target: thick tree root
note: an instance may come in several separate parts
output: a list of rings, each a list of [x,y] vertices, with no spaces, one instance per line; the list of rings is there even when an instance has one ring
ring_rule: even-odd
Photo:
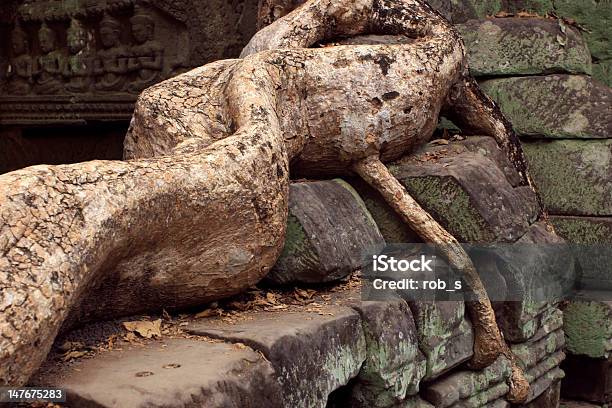
[[[480,369],[492,364],[503,353],[512,363],[511,390],[507,398],[515,402],[523,401],[527,396],[529,385],[508,346],[504,341],[497,325],[494,312],[483,284],[470,258],[459,242],[425,211],[409,194],[377,156],[371,156],[355,163],[353,167],[356,173],[381,194],[387,202],[411,229],[427,242],[435,244],[452,267],[460,273],[470,288],[477,300],[465,302],[473,324],[475,338],[474,343],[474,355],[470,362],[471,368]]]

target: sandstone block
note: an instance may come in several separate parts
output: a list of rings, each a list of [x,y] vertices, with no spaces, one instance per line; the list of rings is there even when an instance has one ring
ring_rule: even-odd
[[[484,80],[481,84],[482,89],[499,104],[503,112],[511,122],[519,135],[549,138],[609,138],[612,131],[611,99],[612,89],[586,76],[554,74],[556,75],[518,77]]]
[[[285,244],[280,258],[266,279],[276,284],[284,284],[296,282],[314,283],[319,282],[327,282],[340,279],[363,266],[365,252],[384,246],[384,240],[361,198],[350,185],[338,179],[331,181],[293,183],[290,187],[289,202],[289,214]]]
[[[475,76],[500,76],[557,73],[591,74],[591,56],[585,41],[577,30],[555,20],[531,18],[496,18],[498,19],[472,20],[457,26],[464,40],[468,53],[468,60],[471,74]]]

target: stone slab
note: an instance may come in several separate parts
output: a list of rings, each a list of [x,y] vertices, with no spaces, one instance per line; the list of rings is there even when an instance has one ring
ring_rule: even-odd
[[[329,282],[343,278],[363,266],[365,260],[364,255],[367,251],[375,253],[384,246],[384,240],[374,220],[356,191],[348,184],[340,179],[329,181],[291,183],[289,198],[289,214],[285,244],[283,251],[275,266],[266,278],[270,282],[276,284]]]
[[[140,346],[132,346],[127,349],[107,352],[90,359],[84,359],[63,370],[60,378],[46,379],[48,385],[66,389],[68,397],[67,404],[74,407],[94,407],[98,408],[123,407],[137,408],[198,406],[216,408],[266,408],[279,407],[280,389],[275,380],[272,365],[250,348],[239,348],[234,345],[189,339],[169,339]]]
[[[473,333],[470,321],[465,317],[465,304],[460,301],[423,301],[409,303],[416,323],[419,345],[427,360],[427,369],[424,379],[428,381],[436,378],[471,358],[473,354]]]
[[[395,406],[402,403],[405,399],[418,393],[419,389],[419,384],[426,372],[426,361],[418,346],[417,330],[409,306],[402,300],[380,302],[368,301],[359,303],[354,306],[361,316],[367,347],[367,356],[352,391],[350,406],[357,407],[385,408]]]
[[[591,56],[585,41],[577,30],[557,20],[534,18],[495,18],[483,20],[472,20],[457,26],[464,40],[468,53],[468,61],[471,74],[475,76],[512,76],[556,73],[591,74]]]
[[[327,306],[318,313],[295,312],[257,313],[250,315],[248,320],[231,324],[218,320],[208,319],[190,324],[186,329],[194,335],[202,335],[237,343],[242,343],[262,353],[271,364],[282,391],[282,406],[293,407],[325,407],[328,396],[335,390],[348,384],[349,380],[357,376],[366,357],[366,342],[359,314],[349,307],[335,306]]]
[[[551,138],[609,138],[612,133],[612,89],[586,76],[553,74],[555,75],[515,77],[485,80],[481,82],[482,90],[497,102],[520,136]]]
[[[524,149],[529,165],[531,173],[540,192],[544,204],[550,213],[558,215],[612,216],[612,139],[606,140],[564,140],[531,142],[523,143]]]
[[[439,154],[430,154],[426,152],[420,155],[409,156],[389,166],[391,172],[406,188],[411,195],[444,227],[461,242],[469,243],[478,242],[513,242],[524,234],[537,214],[536,196],[526,187],[513,188],[503,172],[490,158],[477,153],[468,152],[456,154],[447,151]]]
[[[511,367],[509,361],[504,357],[500,357],[498,360],[488,367],[480,371],[456,371],[426,386],[422,393],[425,399],[435,406],[439,408],[466,406],[475,407],[488,406],[488,404],[497,400],[508,392],[509,388],[506,383],[511,374]]]

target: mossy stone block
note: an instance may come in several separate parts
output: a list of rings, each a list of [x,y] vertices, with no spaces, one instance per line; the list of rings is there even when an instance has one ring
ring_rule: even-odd
[[[568,215],[612,216],[612,139],[602,140],[569,140],[526,142],[522,144],[528,161],[531,174],[540,192],[544,204],[551,214]],[[565,229],[570,228],[566,222]]]
[[[472,20],[457,26],[463,38],[468,51],[468,60],[471,74],[475,76],[495,76],[528,75],[550,73],[566,73],[591,74],[591,56],[585,41],[577,30],[553,20],[532,18],[499,18],[483,20]]]
[[[512,123],[517,133],[522,136],[550,138],[609,138],[612,133],[612,89],[586,76],[572,75],[556,75],[503,78],[486,80],[481,82],[482,89],[497,102],[504,113]]]
[[[574,354],[587,356],[593,358],[608,358],[612,349],[612,302],[594,301],[573,301],[564,308],[564,329],[567,341],[567,347],[568,351]]]

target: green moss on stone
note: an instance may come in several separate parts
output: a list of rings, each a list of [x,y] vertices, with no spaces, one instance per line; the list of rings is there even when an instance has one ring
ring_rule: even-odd
[[[599,61],[593,64],[593,78],[601,82],[609,87],[612,87],[612,59],[608,59],[610,60],[605,60]]]
[[[437,220],[454,235],[464,242],[490,242],[495,238],[493,233],[489,230],[485,221],[473,205],[467,192],[451,177],[443,177],[426,176],[405,178],[400,180],[413,197]]]
[[[572,217],[550,217],[557,233],[569,242],[577,244],[612,244],[612,218],[608,219]]]
[[[531,173],[538,187],[545,205],[552,213],[562,214],[607,215],[612,213],[612,140],[590,141],[567,140],[530,143],[523,144]]]
[[[281,258],[290,256],[302,251],[308,245],[307,238],[302,226],[297,218],[290,213],[287,220],[286,235],[285,242],[281,256]]]
[[[611,306],[605,303],[592,301],[593,302],[572,302],[564,309],[564,329],[567,340],[567,349],[574,354],[579,354],[588,356],[594,358],[608,358],[607,342],[612,336],[612,313]]]

